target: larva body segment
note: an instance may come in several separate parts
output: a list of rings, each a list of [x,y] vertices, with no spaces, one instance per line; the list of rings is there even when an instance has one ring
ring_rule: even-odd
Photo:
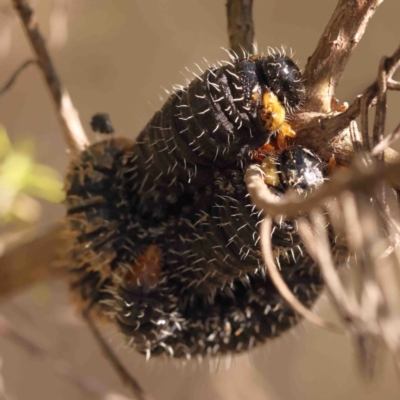
[[[277,292],[265,272],[258,243],[260,214],[250,203],[243,180],[244,168],[250,163],[255,163],[253,152],[276,134],[275,130],[285,123],[281,117],[299,105],[302,90],[299,69],[286,55],[240,59],[221,68],[211,68],[183,89],[172,95],[146,126],[134,144],[124,139],[109,139],[91,146],[72,162],[66,179],[68,231],[71,237],[71,288],[85,307],[94,307],[115,322],[137,350],[148,355],[163,354],[179,358],[246,350],[290,328],[299,319]],[[291,221],[275,223],[272,239],[275,255],[283,276],[298,298],[310,307],[323,287],[319,272],[305,252]],[[323,166],[316,156],[298,146],[263,155],[267,171],[276,178],[265,182],[279,195],[290,189],[306,192],[323,182]]]

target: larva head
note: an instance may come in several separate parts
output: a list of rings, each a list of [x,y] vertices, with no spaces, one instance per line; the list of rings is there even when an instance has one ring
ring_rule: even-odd
[[[261,163],[261,167],[265,175],[265,183],[275,190],[276,194],[284,193],[288,190],[292,189],[296,190],[300,195],[319,187],[324,181],[324,166],[320,159],[310,151],[299,146],[293,146],[285,149],[276,155],[272,154],[266,156]]]
[[[290,112],[301,103],[303,91],[304,90],[299,69],[292,59],[284,55],[271,55],[267,57],[256,56],[246,59],[240,59],[236,61],[235,71],[239,77],[242,90],[241,94],[244,100],[242,104],[245,113],[251,117],[262,131],[272,132],[280,130],[284,123],[288,112]]]
[[[301,193],[315,189],[322,185],[324,181],[323,172],[324,166],[320,159],[317,156],[307,149],[297,146],[292,148],[288,148],[282,151],[280,155],[280,164],[281,182],[286,186],[286,190],[292,188]]]
[[[255,60],[257,68],[257,73],[260,83],[275,95],[284,107],[287,112],[297,107],[301,102],[304,89],[299,68],[290,57],[283,55],[271,55],[267,57],[260,57]]]

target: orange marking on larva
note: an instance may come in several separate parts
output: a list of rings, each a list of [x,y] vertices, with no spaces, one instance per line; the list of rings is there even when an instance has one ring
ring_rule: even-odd
[[[330,173],[334,172],[337,168],[337,165],[336,160],[334,155],[332,154],[333,155],[329,158],[328,165],[328,169]]]
[[[260,117],[265,123],[265,127],[270,131],[275,131],[279,129],[284,122],[285,118],[285,109],[275,94],[267,90],[262,96],[262,107],[259,113]]]
[[[256,150],[254,150],[252,154],[252,158],[253,160],[261,163],[267,154],[272,153],[276,151],[276,149],[272,144],[268,143],[265,144]]]
[[[295,132],[292,128],[290,124],[286,122],[283,122],[283,123],[279,129],[280,133],[284,134],[286,136],[291,138],[295,138],[296,137],[296,133]]]
[[[287,147],[287,138],[285,134],[281,132],[279,132],[277,136],[277,146],[279,149],[283,149]]]
[[[283,149],[287,147],[288,146],[287,142],[287,138],[293,138],[297,137],[295,132],[287,122],[284,122],[279,129],[279,131],[277,135],[277,145],[279,149]]]
[[[131,271],[126,274],[124,279],[126,283],[139,286],[154,287],[159,281],[161,273],[161,265],[162,253],[159,247],[155,245],[149,245],[146,249],[139,257],[137,257],[134,263],[131,267]]]
[[[262,161],[260,166],[264,173],[264,182],[268,185],[274,186],[278,186],[280,182],[279,176],[276,167],[276,161],[273,156],[271,158],[271,155],[267,155]]]

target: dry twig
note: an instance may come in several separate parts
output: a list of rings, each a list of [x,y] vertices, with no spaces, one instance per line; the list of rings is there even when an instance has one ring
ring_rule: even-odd
[[[365,150],[370,150],[372,146],[377,145],[379,141],[383,140],[383,133],[385,124],[386,110],[386,91],[389,89],[398,90],[397,82],[393,82],[392,78],[394,74],[400,66],[400,45],[391,57],[383,57],[380,63],[377,80],[367,88],[363,94],[361,101],[361,133],[362,133]],[[377,98],[376,111],[374,127],[374,131],[371,144],[371,139],[369,134],[368,121],[368,110],[375,98]]]
[[[278,270],[274,261],[272,253],[271,233],[272,225],[272,221],[271,217],[266,217],[262,223],[260,228],[261,246],[264,262],[268,271],[269,276],[280,294],[287,303],[300,315],[314,324],[336,333],[341,333],[344,331],[334,324],[323,319],[302,304],[292,292],[285,282]]]
[[[296,192],[291,192],[278,199],[272,196],[265,184],[262,170],[257,166],[253,165],[248,168],[244,177],[253,204],[266,215],[284,215],[288,217],[298,217],[301,212],[309,212],[315,208],[322,205],[331,198],[337,196],[345,190],[355,190],[370,186],[371,182],[377,179],[385,178],[389,181],[393,180],[399,175],[400,169],[400,161],[376,169],[374,165],[365,166],[363,162],[356,162],[353,168],[346,171],[339,171],[329,182],[319,189],[310,194],[305,198],[298,196]]]
[[[348,128],[351,122],[361,115],[361,131],[364,143],[366,143],[366,150],[370,150],[370,143],[368,125],[368,109],[372,106],[377,104],[377,97],[379,94],[379,88],[383,88],[386,94],[386,90],[399,90],[399,84],[392,79],[393,75],[399,67],[400,59],[400,45],[391,57],[385,58],[381,65],[378,78],[366,89],[362,95],[357,97],[350,107],[345,111],[341,113],[337,112],[326,114],[319,112],[303,112],[296,115],[293,125],[297,133],[297,142],[302,145],[310,149],[320,156],[324,160],[328,160],[331,154],[335,154],[338,163],[342,165],[349,165],[354,155],[354,151],[350,133]],[[385,149],[385,159],[390,162],[398,157],[398,153],[390,149]],[[381,101],[378,108],[380,113],[385,112],[386,103]],[[382,87],[382,82],[383,78],[388,83]],[[382,132],[375,135],[382,135]]]
[[[321,270],[328,291],[345,325],[354,338],[358,352],[361,369],[371,375],[374,369],[376,354],[381,342],[385,343],[400,372],[400,280],[398,276],[400,268],[400,230],[397,200],[393,200],[393,194],[384,181],[395,182],[400,172],[400,159],[385,166],[383,162],[383,152],[399,136],[400,125],[384,140],[384,131],[386,116],[386,94],[388,89],[397,89],[400,85],[391,78],[400,64],[400,46],[391,57],[384,57],[380,64],[377,80],[343,113],[328,118],[322,113],[305,113],[299,117],[309,117],[308,126],[317,123],[323,141],[334,140],[343,135],[350,143],[349,156],[360,153],[349,170],[335,175],[331,181],[304,199],[293,193],[288,193],[279,199],[272,195],[264,183],[263,174],[258,166],[252,166],[246,171],[245,180],[253,202],[266,215],[281,215],[299,218],[300,213],[309,212],[311,223],[304,218],[298,219],[299,233],[309,253]],[[327,210],[335,233],[347,238],[348,251],[355,256],[360,272],[354,280],[354,287],[359,289],[358,301],[348,293],[337,274],[337,264],[330,245],[330,235],[327,229],[328,223],[321,210]],[[368,111],[372,104],[376,106],[373,131],[371,136],[368,127]],[[272,277],[276,272],[270,269],[268,255],[271,249],[263,245],[263,255]],[[361,114],[361,134],[358,130],[355,118]],[[340,207],[336,206],[335,200],[340,198]],[[262,237],[261,242],[270,240]],[[370,153],[371,146],[375,146]]]
[[[37,57],[37,62],[42,72],[56,108],[56,114],[68,145],[74,150],[82,150],[89,143],[81,123],[77,112],[73,105],[69,95],[67,91],[59,79],[49,54],[46,47],[45,42],[39,29],[35,14],[27,0],[11,0],[13,5],[19,16],[26,34]]]
[[[400,122],[395,129],[381,141],[377,144],[375,146],[371,151],[371,155],[373,156],[377,156],[379,154],[383,152],[389,147],[395,143],[400,137]]]
[[[90,310],[84,313],[84,317],[94,337],[102,350],[104,355],[113,367],[125,385],[127,385],[137,400],[152,400],[152,397],[144,392],[137,380],[131,375],[128,372],[111,348],[104,339],[95,324],[90,314]]]
[[[254,25],[252,15],[252,6],[253,0],[228,0],[227,3],[228,31],[230,48],[237,54],[242,54],[243,49],[251,54],[253,52],[254,36]]]
[[[37,58],[37,62],[40,67],[56,107],[56,113],[68,144],[73,150],[80,151],[84,149],[89,143],[80,121],[78,114],[74,107],[67,91],[61,84],[49,54],[46,48],[44,40],[40,32],[33,9],[30,6],[27,0],[12,0],[13,5],[20,17],[26,34],[29,39]],[[118,373],[128,385],[135,397],[140,400],[149,400],[152,398],[144,393],[137,381],[128,373],[102,338],[99,332],[91,319],[88,313],[84,316],[92,333],[101,346],[105,354]],[[27,273],[24,278],[30,278]],[[27,265],[22,262],[21,265]]]
[[[335,152],[339,164],[349,165],[355,153],[375,146],[370,157],[360,158],[346,174],[339,174],[327,185],[304,199],[296,197],[289,193],[278,201],[266,188],[262,174],[255,166],[246,171],[245,179],[253,202],[267,214],[298,217],[299,210],[310,212],[311,222],[300,220],[300,230],[311,255],[320,266],[330,293],[343,319],[360,341],[360,347],[370,340],[374,341],[381,337],[395,356],[400,368],[400,333],[393,326],[393,321],[398,322],[400,313],[396,302],[399,291],[396,285],[388,283],[388,275],[394,283],[393,272],[400,263],[400,252],[397,245],[393,243],[389,261],[391,268],[390,273],[383,274],[379,258],[382,253],[382,238],[372,233],[377,226],[390,233],[390,238],[400,234],[395,222],[390,220],[392,214],[385,200],[383,178],[391,180],[399,175],[400,162],[385,166],[373,163],[372,159],[381,153],[399,134],[399,126],[388,139],[383,141],[387,90],[400,90],[400,83],[391,79],[400,62],[400,46],[393,56],[382,60],[377,80],[344,112],[336,110],[334,95],[340,78],[351,55],[361,38],[371,17],[382,0],[340,0],[337,7],[306,67],[305,74],[307,89],[307,96],[304,108],[306,112],[299,113],[293,121],[293,126],[297,131],[299,143],[313,150],[325,161]],[[346,236],[351,237],[349,227],[360,226],[360,233],[349,240],[350,248],[360,256],[360,266],[366,274],[362,276],[362,295],[359,302],[353,301],[345,291],[336,272],[326,228],[321,222],[324,218],[315,207],[326,208],[326,202],[334,196],[340,197],[343,204],[343,222],[336,221],[337,226],[343,225]],[[12,0],[34,49],[57,108],[59,118],[65,134],[72,147],[81,149],[88,143],[67,94],[60,84],[35,21],[33,12],[26,0]],[[252,0],[228,0],[227,8],[230,46],[237,53],[241,51],[240,45],[250,52],[254,34],[251,14]],[[263,224],[262,241],[267,248],[264,255],[271,277],[283,295],[298,312],[318,323],[327,324],[308,310],[304,310],[292,294],[287,292],[270,256],[269,244],[268,219]],[[147,398],[140,387],[126,371],[102,337],[88,314],[86,318],[93,333],[111,362],[138,398]],[[377,212],[365,218],[351,216],[351,201],[368,215],[371,196],[378,202]],[[375,122],[371,141],[368,126],[368,108],[377,105]],[[354,121],[361,113],[361,136]],[[376,183],[377,190],[371,194],[371,182]],[[344,193],[353,193],[347,199]],[[393,331],[398,335],[393,338]]]
[[[331,104],[334,97],[335,91],[346,65],[352,54],[362,37],[364,33],[368,23],[383,0],[355,0],[350,2],[347,0],[340,0],[313,54],[309,59],[305,68],[304,77],[306,84],[306,90],[307,96],[304,107],[307,111],[322,112],[327,113],[331,111]]]

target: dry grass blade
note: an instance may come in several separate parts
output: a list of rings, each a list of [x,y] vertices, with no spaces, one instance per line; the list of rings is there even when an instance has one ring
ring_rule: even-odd
[[[374,156],[378,155],[378,154],[383,152],[386,149],[395,143],[400,137],[400,122],[395,129],[380,142],[371,150],[371,155]]]
[[[371,286],[368,286],[368,295],[362,305],[358,304],[353,297],[348,294],[338,275],[337,268],[333,259],[326,228],[326,221],[322,213],[317,209],[310,214],[311,224],[304,219],[299,221],[299,231],[309,253],[318,265],[322,273],[327,290],[345,326],[352,336],[355,342],[360,368],[363,373],[367,376],[372,376],[376,362],[375,358],[380,343],[376,325],[373,318],[369,318],[375,313],[372,311],[376,309],[373,304],[376,297],[371,295]],[[365,313],[363,307],[367,306],[369,312]],[[363,290],[365,294],[365,288]]]
[[[392,220],[391,216],[380,211],[379,204],[371,211],[370,200],[372,195],[357,193],[357,208],[362,218],[359,219],[362,235],[361,252],[366,256],[365,269],[363,276],[363,295],[360,300],[365,323],[378,331],[377,335],[382,338],[394,360],[400,374],[400,273],[399,252],[398,233],[395,221]],[[379,192],[375,201],[379,203]],[[380,189],[379,181],[376,188]]]
[[[252,165],[246,170],[244,179],[253,204],[257,207],[258,210],[263,210],[264,215],[284,215],[290,217],[296,217],[299,212],[310,212],[315,207],[323,205],[329,198],[337,196],[345,190],[350,190],[369,186],[372,180],[384,178],[389,181],[393,181],[398,177],[400,170],[400,161],[381,167],[376,168],[357,163],[349,170],[337,172],[331,180],[319,189],[310,194],[305,198],[293,194],[285,195],[279,199],[271,197],[271,193],[265,184],[263,174],[258,166]]]
[[[294,295],[281,276],[274,261],[272,253],[271,233],[272,225],[272,219],[268,217],[263,220],[260,230],[261,240],[261,247],[264,260],[270,278],[278,291],[286,302],[299,314],[312,323],[336,333],[343,333],[342,329],[334,324],[325,320],[303,305]]]
[[[320,268],[328,291],[332,298],[344,321],[353,321],[358,311],[357,306],[348,297],[337,273],[332,257],[332,252],[326,230],[326,223],[320,211],[313,211],[311,216],[313,223],[311,224],[303,218],[298,220],[299,232],[309,254],[313,258]]]

